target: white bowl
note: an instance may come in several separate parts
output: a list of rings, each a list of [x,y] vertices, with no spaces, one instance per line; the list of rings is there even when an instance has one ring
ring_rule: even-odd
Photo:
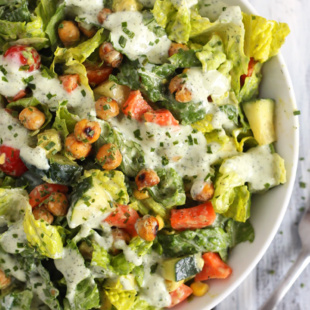
[[[198,310],[207,310],[216,306],[241,284],[258,263],[269,246],[275,235],[285,214],[291,195],[295,179],[298,159],[299,140],[298,117],[292,113],[297,109],[291,81],[282,56],[278,55],[266,63],[263,68],[263,79],[260,92],[261,98],[272,98],[276,100],[276,128],[278,139],[276,145],[277,152],[284,158],[287,174],[287,180],[286,184],[275,188],[260,196],[254,196],[251,209],[251,221],[255,230],[255,239],[253,243],[248,242],[237,245],[235,249],[231,252],[228,263],[232,267],[233,271],[232,275],[226,280],[209,280],[210,290],[204,297],[199,298],[195,298],[189,302],[184,302],[174,309],[177,310],[193,309]],[[258,14],[250,4],[243,0],[231,0],[226,2],[232,5],[239,5],[244,12]]]

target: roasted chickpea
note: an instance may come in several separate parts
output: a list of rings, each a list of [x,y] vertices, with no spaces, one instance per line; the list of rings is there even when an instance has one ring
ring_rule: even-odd
[[[78,42],[80,39],[80,32],[75,22],[63,20],[59,25],[58,28],[58,33],[59,37],[62,42],[66,47],[71,46]]]
[[[105,62],[108,66],[110,66],[114,68],[118,67],[121,63],[123,59],[123,55],[119,52],[114,49],[112,44],[108,42],[105,42],[100,46],[99,51],[99,55],[101,60]]]
[[[156,185],[160,182],[160,179],[155,171],[151,169],[142,169],[138,174],[135,179],[136,184],[139,191],[143,190],[142,189]]]
[[[55,216],[64,216],[67,214],[68,208],[68,201],[66,195],[62,193],[58,192],[53,192],[48,198],[46,203],[44,205],[48,211],[54,215]]]
[[[112,14],[112,11],[111,10],[107,8],[103,8],[99,13],[98,12],[97,19],[100,24],[103,24],[106,19],[107,19],[108,15]]]
[[[54,220],[54,218],[52,214],[43,206],[40,206],[33,208],[32,212],[35,219],[38,220],[43,220],[49,224],[52,224]]]
[[[201,192],[195,195],[192,195],[192,197],[194,200],[204,202],[209,200],[213,197],[214,193],[214,187],[212,183],[205,183]]]
[[[169,57],[170,57],[177,53],[181,50],[188,51],[186,50],[190,50],[189,49],[186,45],[178,43],[171,43],[171,45],[168,51],[168,53]]]
[[[90,28],[88,24],[86,24],[79,22],[78,25],[79,30],[87,37],[89,38],[93,37],[96,33],[96,28],[91,26],[90,25]]]
[[[106,97],[102,97],[98,99],[95,104],[96,112],[97,117],[103,120],[107,120],[116,116],[119,114],[119,107],[118,103],[114,100]]]
[[[112,231],[113,242],[112,247],[110,251],[111,251],[111,253],[115,255],[119,253],[119,250],[114,247],[114,243],[119,240],[123,240],[124,241],[128,244],[130,242],[131,238],[129,234],[124,230],[119,228],[113,228]]]
[[[118,148],[115,144],[108,143],[108,144],[103,145],[99,150],[97,154],[96,158],[99,164],[101,165],[103,169],[110,170],[116,169],[121,164],[122,160],[122,156]]]
[[[6,275],[3,270],[0,269],[0,289],[2,290],[8,287],[11,283],[11,277],[7,276]]]
[[[76,123],[74,130],[74,134],[77,140],[78,140],[85,143],[93,143],[97,141],[99,139],[101,131],[101,128],[99,123],[94,121],[90,121],[86,119],[84,119]]]
[[[177,76],[175,76],[170,82],[169,86],[169,90],[171,94],[175,93],[175,99],[179,102],[187,102],[191,101],[192,97],[191,93],[184,85],[184,81],[181,77]]]
[[[21,123],[22,123],[24,127],[30,130],[37,130],[41,128],[45,121],[45,115],[40,110],[35,107],[28,107],[23,109],[19,115],[19,119]]]
[[[138,219],[135,225],[135,228],[139,236],[143,239],[147,241],[153,241],[156,237],[158,231],[159,225],[157,220],[154,216],[146,215],[142,218]]]
[[[74,134],[70,134],[65,140],[65,149],[68,154],[69,155],[77,159],[81,159],[87,157],[89,154],[91,150],[91,144],[82,142],[77,140]]]

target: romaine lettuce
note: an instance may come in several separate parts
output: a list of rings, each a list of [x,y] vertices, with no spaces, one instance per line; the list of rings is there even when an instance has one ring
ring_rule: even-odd
[[[33,293],[29,290],[26,290],[22,291],[15,291],[4,296],[0,298],[0,307],[1,309],[12,310],[31,310],[31,304],[33,297]]]
[[[35,219],[32,213],[31,206],[28,204],[23,222],[24,230],[26,234],[28,242],[40,252],[41,254],[50,258],[57,259],[61,258],[63,255],[63,242],[57,226],[53,226],[42,220],[35,220]]]
[[[280,48],[284,42],[286,37],[290,31],[288,25],[285,23],[279,23],[275,21],[269,20],[259,16],[243,13],[243,21],[245,28],[245,46],[244,44],[245,54],[249,57],[253,57],[257,61],[262,63],[267,61],[268,59],[277,54]]]
[[[72,114],[68,111],[67,107],[61,103],[58,108],[56,112],[55,120],[52,126],[55,129],[59,132],[60,132],[63,139],[72,132],[73,132],[75,124],[77,123],[77,116]]]
[[[160,203],[165,207],[169,209],[175,206],[183,205],[185,203],[186,197],[183,184],[183,180],[173,168],[168,169],[160,169],[156,170],[157,173],[160,179],[160,183],[152,187],[146,188],[154,200]]]

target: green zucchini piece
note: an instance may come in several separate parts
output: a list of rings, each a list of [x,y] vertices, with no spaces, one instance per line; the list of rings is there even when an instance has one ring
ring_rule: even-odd
[[[185,279],[189,278],[195,275],[201,271],[203,267],[204,262],[202,258],[200,253],[196,254],[179,258],[175,258],[166,260],[161,263],[161,271],[162,275],[166,280],[178,282]]]
[[[48,156],[48,160],[50,167],[48,170],[42,170],[24,161],[25,164],[30,171],[40,177],[45,181],[51,183],[55,183],[65,185],[70,185],[76,181],[80,176],[82,172],[83,168],[74,162],[70,160],[66,157],[61,155],[55,154],[57,155],[52,155]]]

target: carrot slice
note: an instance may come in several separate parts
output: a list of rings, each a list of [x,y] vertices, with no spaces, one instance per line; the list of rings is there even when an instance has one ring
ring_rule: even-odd
[[[202,255],[203,260],[204,258],[204,263],[203,270],[195,276],[195,281],[202,281],[215,278],[218,279],[224,279],[228,277],[232,272],[232,270],[227,264],[222,261],[220,257],[217,253],[208,252]]]
[[[124,103],[122,108],[122,112],[129,117],[136,120],[141,120],[141,119],[144,114],[145,113],[149,111],[153,111],[152,107],[144,100],[140,91],[136,90],[137,91],[131,91],[128,98],[125,103]]]
[[[171,211],[171,217],[170,219],[172,228],[177,230],[202,228],[212,224],[216,218],[216,214],[214,210],[211,202],[206,202],[206,203],[190,208],[174,210]]]
[[[193,291],[192,290],[190,287],[184,284],[183,284],[180,286],[175,290],[171,292],[170,291],[171,300],[171,304],[166,308],[171,308],[185,300],[185,299],[191,295]]]
[[[146,122],[150,122],[155,123],[161,126],[177,126],[179,123],[174,117],[169,110],[165,109],[159,109],[161,110],[151,111],[145,112],[143,116]]]

